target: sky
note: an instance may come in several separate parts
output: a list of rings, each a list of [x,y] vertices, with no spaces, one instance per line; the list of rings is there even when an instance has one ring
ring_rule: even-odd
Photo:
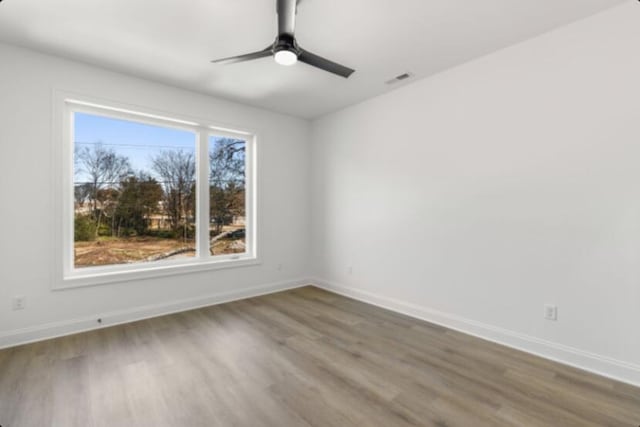
[[[91,147],[99,143],[105,148],[114,149],[118,154],[128,157],[132,167],[136,172],[143,170],[150,174],[155,176],[151,167],[151,158],[162,150],[174,150],[178,149],[195,154],[195,147],[196,135],[192,132],[111,118],[76,112],[74,118],[74,135],[76,147]],[[75,176],[77,181],[83,179],[81,173]]]

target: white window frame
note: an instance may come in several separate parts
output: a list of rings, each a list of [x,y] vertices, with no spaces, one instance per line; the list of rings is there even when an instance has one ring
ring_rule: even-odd
[[[236,130],[227,126],[216,124],[212,121],[154,111],[148,108],[94,100],[88,97],[56,92],[54,110],[54,148],[54,195],[56,219],[55,274],[53,289],[63,289],[127,281],[217,269],[240,267],[260,264],[257,249],[256,147],[257,135],[253,132]],[[194,258],[76,268],[73,257],[74,243],[74,165],[73,116],[77,112],[194,132],[196,139],[196,254]],[[209,141],[212,136],[228,137],[245,141],[245,236],[246,252],[239,254],[211,255],[209,233]]]

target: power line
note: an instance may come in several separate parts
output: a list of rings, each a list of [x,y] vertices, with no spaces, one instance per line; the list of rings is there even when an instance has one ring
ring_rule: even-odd
[[[91,181],[74,181],[74,185],[85,185],[89,184],[94,185],[107,185],[126,184],[143,185],[166,184],[171,184],[180,182],[178,181],[164,181],[144,182],[136,181],[138,182],[131,182],[124,180],[122,181],[99,181],[95,182]],[[210,184],[217,182],[244,182],[244,179],[219,179],[221,180],[209,181]],[[196,183],[196,180],[189,180],[187,181],[181,181],[184,183]]]
[[[109,143],[95,142],[75,141],[74,143],[77,145],[97,145],[104,146],[123,147],[144,149],[145,148],[158,148],[181,149],[181,150],[192,149],[189,147],[182,147],[173,145],[173,146],[164,145],[146,144],[117,144]],[[195,142],[193,149],[195,152]]]
[[[180,149],[192,149],[189,147],[184,147],[173,145],[167,145],[145,144],[120,144],[97,142],[79,141],[75,141],[74,144],[79,145],[94,145],[119,147],[138,148],[157,148]],[[195,141],[193,149],[195,152]],[[241,141],[244,145],[245,141]],[[238,149],[236,152],[240,152]]]

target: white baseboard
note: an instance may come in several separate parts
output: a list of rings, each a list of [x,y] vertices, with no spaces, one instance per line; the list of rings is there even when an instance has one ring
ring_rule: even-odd
[[[192,298],[110,312],[93,315],[89,317],[79,318],[56,322],[0,333],[0,349],[82,332],[159,316],[242,299],[283,291],[308,285],[309,281],[305,279],[299,279],[262,285],[238,290],[218,293]],[[102,323],[97,323],[100,318]]]
[[[640,365],[611,358],[502,328],[425,307],[338,284],[319,278],[312,278],[311,282],[314,286],[364,302],[452,329],[509,347],[524,351],[551,360],[636,386],[640,387]]]

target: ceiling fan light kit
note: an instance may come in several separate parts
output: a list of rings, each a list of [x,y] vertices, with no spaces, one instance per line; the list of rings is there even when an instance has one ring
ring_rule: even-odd
[[[275,62],[281,65],[288,66],[294,65],[297,61],[298,57],[296,53],[290,50],[285,49],[275,52],[274,57]]]
[[[210,61],[214,63],[227,64],[249,61],[266,57],[273,56],[276,63],[286,66],[290,66],[299,61],[345,78],[348,78],[355,70],[329,60],[305,50],[299,47],[295,38],[295,18],[297,10],[297,0],[277,0],[278,30],[278,35],[274,43],[263,50],[243,55]]]
[[[300,52],[298,48],[294,37],[287,34],[280,34],[274,43],[273,51],[275,62],[281,65],[289,66],[295,64],[298,60]]]

